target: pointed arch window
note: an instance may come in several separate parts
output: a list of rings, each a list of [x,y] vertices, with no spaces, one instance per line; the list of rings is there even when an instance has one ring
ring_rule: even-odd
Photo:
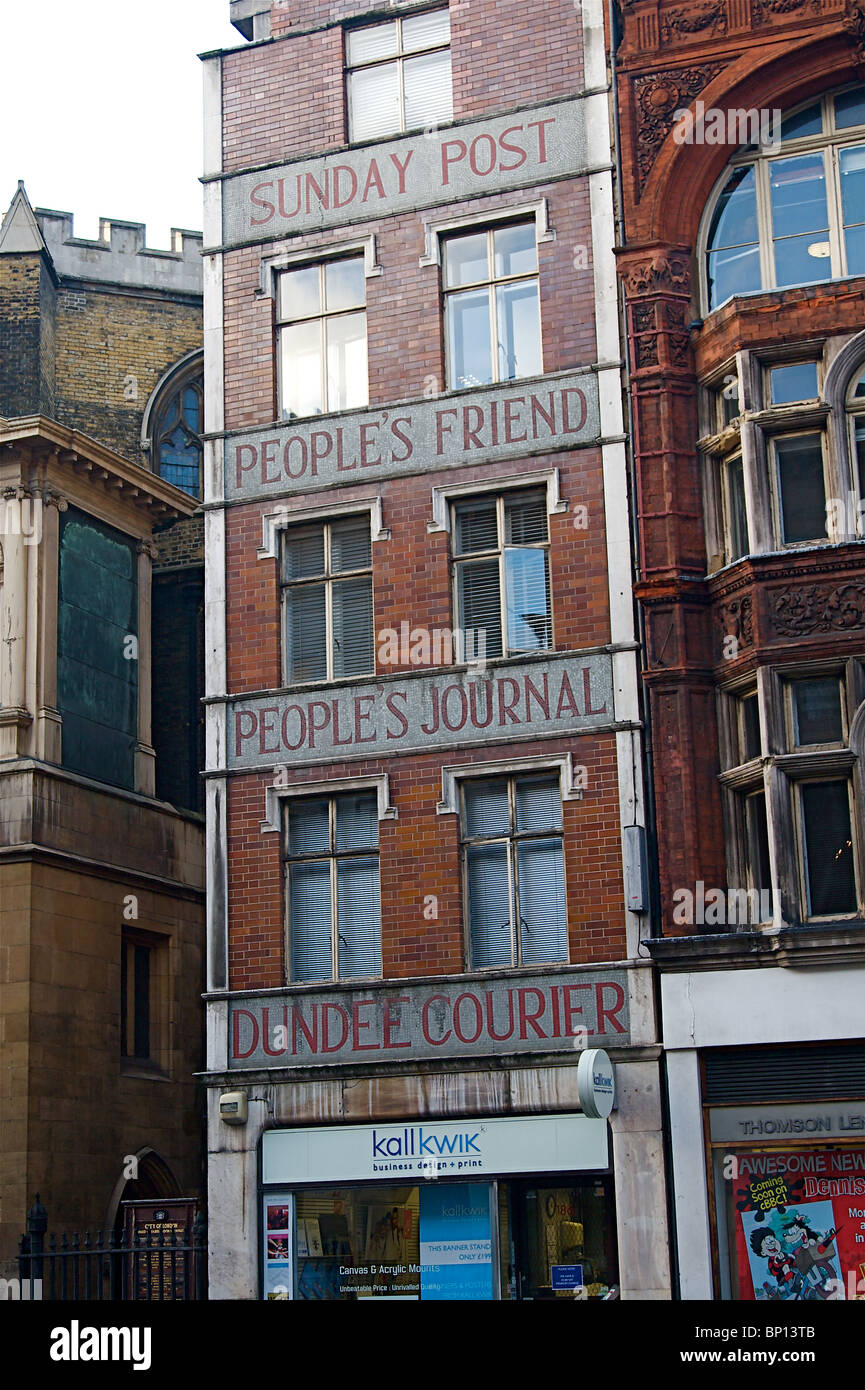
[[[167,481],[197,498],[202,496],[203,447],[201,437],[203,426],[203,356],[200,350],[187,355],[165,373],[150,398],[142,423],[142,446],[150,455],[152,470]]]

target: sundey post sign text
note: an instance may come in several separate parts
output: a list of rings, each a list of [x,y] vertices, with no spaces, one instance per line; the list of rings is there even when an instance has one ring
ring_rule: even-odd
[[[600,438],[597,376],[594,372],[582,371],[522,381],[503,388],[461,392],[457,395],[288,423],[229,437],[225,440],[225,495],[232,500],[312,491],[336,485],[382,479],[590,444]]]
[[[630,1040],[626,977],[623,971],[606,969],[595,973],[587,971],[402,985],[396,988],[372,985],[357,990],[286,991],[274,996],[234,998],[231,1003],[229,1067],[236,1068],[284,1067],[531,1052],[576,1052],[583,1046],[625,1046]]]
[[[606,652],[578,658],[551,658],[545,661],[502,665],[484,673],[453,669],[441,674],[408,677],[380,683],[370,682],[324,691],[306,689],[233,701],[229,708],[229,767],[237,768],[323,762],[358,756],[390,756],[437,747],[569,734],[608,724],[614,719],[611,658]]]
[[[362,221],[587,172],[584,102],[579,99],[453,126],[445,129],[294,161],[278,167],[228,176],[223,183],[223,240],[227,247]]]

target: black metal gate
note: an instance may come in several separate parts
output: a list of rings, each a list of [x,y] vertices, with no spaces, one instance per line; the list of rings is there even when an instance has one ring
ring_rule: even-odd
[[[198,1214],[188,1239],[178,1239],[175,1231],[118,1232],[113,1229],[83,1234],[47,1234],[48,1216],[37,1195],[27,1218],[27,1233],[20,1238],[18,1262],[21,1300],[125,1301],[177,1301],[206,1299],[206,1223]]]

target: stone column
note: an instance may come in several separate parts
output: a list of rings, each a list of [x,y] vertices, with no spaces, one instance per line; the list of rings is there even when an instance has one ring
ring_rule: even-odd
[[[60,493],[45,489],[40,498],[40,539],[34,555],[37,559],[37,571],[30,581],[34,585],[36,618],[33,645],[35,660],[33,706],[37,712],[32,747],[33,755],[47,762],[61,763],[62,721],[58,706],[57,667],[59,580],[59,513],[68,510],[68,502]]]
[[[671,1280],[660,1084],[660,1063],[655,1061],[616,1064],[617,1109],[610,1118],[613,1141],[613,1160],[621,1298],[631,1300],[666,1300],[671,1298]]]
[[[3,583],[0,595],[0,758],[14,758],[25,753],[24,740],[25,732],[32,721],[32,713],[26,706],[27,582],[28,558],[24,525],[31,510],[28,492],[18,484],[3,489],[0,534],[0,542],[3,548]]]

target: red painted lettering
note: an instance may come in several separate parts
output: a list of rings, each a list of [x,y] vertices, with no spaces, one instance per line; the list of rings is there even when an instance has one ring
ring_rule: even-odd
[[[399,722],[401,726],[396,732],[388,728],[386,736],[388,740],[399,739],[405,735],[409,726],[408,720],[403,712],[392,703],[398,698],[407,703],[407,692],[399,690],[388,694],[385,701],[386,708]]]
[[[235,756],[240,756],[242,752],[242,746],[245,741],[253,736],[257,727],[257,716],[253,711],[245,710],[235,711]],[[243,725],[244,721],[248,721],[248,726],[245,730]]]
[[[468,1044],[476,1042],[480,1035],[483,1028],[483,1011],[479,1000],[473,993],[467,992],[458,996],[454,1002],[453,1011],[453,1019],[454,1031],[461,1042]],[[471,1001],[475,1015],[475,1031],[471,1036],[467,1036],[462,1030],[460,1014],[461,1008],[464,1001]]]
[[[232,1039],[232,1058],[238,1060],[245,1059],[252,1055],[258,1047],[259,1039],[258,1023],[254,1015],[247,1010],[236,1008],[233,1011],[232,1024],[233,1028]],[[241,1016],[248,1020],[251,1031],[251,1044],[247,1050],[242,1051],[240,1046],[241,1036],[241,1029],[240,1022]]]
[[[341,1005],[329,1001],[322,1004],[321,1011],[322,1052],[335,1052],[342,1048],[348,1039],[349,1031],[349,1020],[346,1011]],[[340,1025],[340,1037],[335,1041],[331,1041],[330,1032],[329,1015],[332,1013],[338,1016]]]
[[[547,1035],[536,1021],[543,1016],[546,1006],[544,996],[541,990],[533,987],[520,987],[517,992],[518,996],[520,1038],[524,1040],[527,1038],[527,1026],[531,1026],[534,1033],[540,1038],[545,1039]],[[529,1012],[527,1005],[529,996],[534,996],[535,1008],[533,1012]]]
[[[610,1031],[625,1033],[628,1029],[619,1021],[618,1016],[625,1004],[625,992],[617,982],[604,982],[595,984],[598,1031],[602,1033]],[[611,1006],[604,1006],[604,991],[612,991],[615,1001]],[[607,1028],[607,1019],[611,1026]]]
[[[446,187],[449,183],[449,173],[450,165],[465,159],[467,152],[465,141],[458,139],[443,142],[441,151],[442,163],[442,185]],[[458,152],[452,155],[448,152],[452,150]]]
[[[380,1050],[380,1045],[376,1040],[370,1043],[360,1042],[360,1033],[373,1027],[372,1020],[360,1018],[360,1009],[367,1007],[375,1007],[375,999],[365,999],[352,1003],[352,1051],[367,1050]]]
[[[451,1029],[444,1030],[447,1013],[448,999],[444,996],[433,995],[424,1002],[421,1017],[421,1023],[423,1035],[427,1043],[433,1046],[443,1045],[451,1036]],[[435,1037],[430,1033],[429,1020],[430,1011],[434,1014],[440,1029],[440,1036]]]
[[[250,201],[253,205],[267,210],[267,216],[261,217],[250,216],[250,226],[264,225],[272,219],[275,214],[275,206],[270,200],[256,196],[262,191],[273,188],[272,180],[258,184],[250,193]]]
[[[393,1041],[393,1033],[402,1026],[401,1014],[398,1008],[396,1015],[392,1014],[392,1007],[411,1002],[408,996],[400,996],[385,1000],[383,1008],[383,1040],[385,1049],[411,1047],[411,1039]]]

